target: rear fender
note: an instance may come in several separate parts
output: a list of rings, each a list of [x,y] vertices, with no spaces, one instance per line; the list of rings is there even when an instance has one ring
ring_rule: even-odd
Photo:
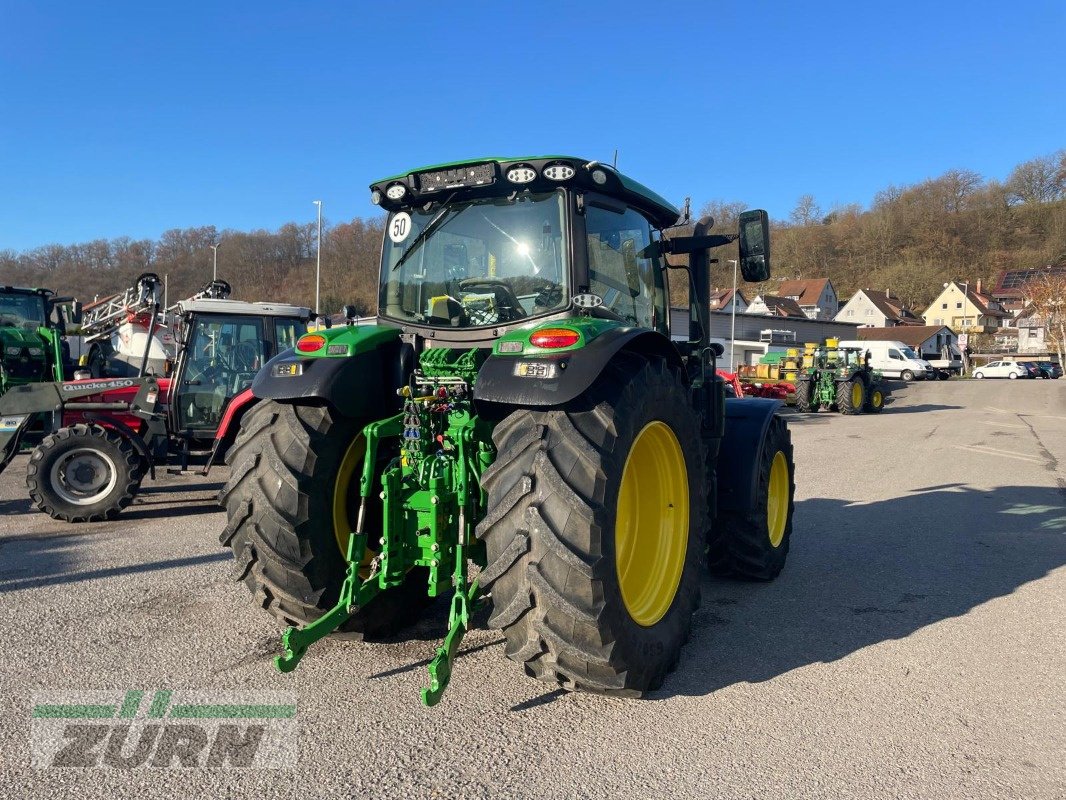
[[[290,349],[274,357],[257,373],[250,390],[254,398],[294,403],[315,400],[326,401],[345,416],[362,418],[386,416],[400,406],[396,390],[402,384],[401,343],[397,329],[380,326],[354,326],[346,329],[332,329],[308,334],[325,338],[330,342],[315,354],[305,354]],[[331,344],[339,350],[344,345],[343,352],[330,355]]]
[[[663,334],[645,329],[617,326],[599,333],[583,347],[559,352],[541,351],[535,355],[495,353],[486,360],[481,369],[474,387],[474,399],[480,402],[527,407],[550,407],[565,404],[587,391],[614,357],[623,350],[664,358],[672,366],[681,368],[683,363],[678,351]],[[552,327],[570,327],[565,323],[555,323]],[[519,376],[519,369],[529,372],[524,376]]]
[[[716,466],[717,486],[717,510],[724,511],[748,512],[753,506],[756,498],[758,475],[766,434],[774,414],[783,404],[779,400],[759,398],[725,399],[725,433],[722,441]]]

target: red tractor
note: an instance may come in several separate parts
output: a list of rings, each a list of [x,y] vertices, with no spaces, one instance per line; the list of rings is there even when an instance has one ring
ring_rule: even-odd
[[[255,401],[248,388],[260,367],[272,357],[288,349],[304,334],[312,312],[307,308],[289,305],[200,298],[183,301],[175,305],[177,361],[165,376],[147,374],[148,350],[154,338],[150,329],[139,376],[95,378],[81,372],[74,381],[17,386],[0,398],[0,472],[8,465],[27,436],[42,431],[44,436],[32,451],[27,469],[27,486],[34,505],[54,518],[71,522],[94,521],[113,518],[134,499],[146,474],[155,477],[155,466],[177,460],[185,470],[191,456],[206,457],[204,475],[235,437],[242,416]]]

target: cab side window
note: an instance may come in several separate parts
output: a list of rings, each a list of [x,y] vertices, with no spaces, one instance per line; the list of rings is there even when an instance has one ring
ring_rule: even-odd
[[[642,252],[653,242],[652,227],[647,219],[637,211],[628,208],[621,212],[598,206],[592,200],[585,211],[589,270],[589,291],[603,299],[603,306],[617,314],[632,325],[666,332],[666,303],[664,279],[657,259],[643,257]]]

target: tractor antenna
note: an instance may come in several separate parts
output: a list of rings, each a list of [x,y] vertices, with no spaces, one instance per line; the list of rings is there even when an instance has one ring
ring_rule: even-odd
[[[681,225],[685,225],[689,223],[691,219],[691,197],[686,197],[683,205],[682,214]]]
[[[617,170],[618,154],[618,150],[616,147],[614,151],[614,156],[612,165],[615,170]]]

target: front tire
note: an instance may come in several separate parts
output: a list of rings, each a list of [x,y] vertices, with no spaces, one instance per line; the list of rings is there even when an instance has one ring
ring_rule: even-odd
[[[31,454],[25,481],[31,498],[37,508],[55,519],[70,522],[100,521],[114,518],[131,503],[138,490],[144,474],[144,465],[134,446],[124,435],[96,424],[76,424],[46,436]]]
[[[796,385],[796,410],[803,412],[810,412],[812,409],[812,380],[799,380]]]
[[[794,460],[790,432],[784,418],[774,415],[763,441],[757,477],[757,490],[754,506],[746,512],[723,512],[713,527],[708,549],[708,565],[712,574],[734,576],[750,580],[768,581],[776,577],[784,567],[790,544],[795,494]]]
[[[1014,380],[1018,378],[1018,374],[1014,372],[1010,372],[1012,373],[1009,373],[1008,377],[1010,380]]]
[[[309,624],[335,605],[346,574],[347,535],[354,527],[358,505],[358,484],[362,466],[362,425],[324,405],[294,405],[262,400],[246,413],[230,454],[231,476],[219,495],[229,520],[219,539],[222,545],[232,548],[235,561],[233,579],[244,582],[261,607],[274,616],[281,626]],[[372,638],[390,635],[411,622],[428,603],[424,571],[412,570],[403,586],[385,591],[353,614],[338,633],[349,638]],[[365,525],[373,542],[380,527],[380,505],[374,492]]]
[[[635,696],[658,687],[677,661],[698,603],[706,519],[706,472],[699,433],[700,420],[690,405],[688,385],[663,361],[624,353],[611,363],[586,395],[561,410],[515,410],[493,432],[499,456],[482,477],[489,510],[476,533],[486,544],[488,564],[480,579],[491,591],[493,610],[488,624],[505,632],[508,656],[534,677],[569,689]]]
[[[863,410],[869,413],[879,413],[884,410],[885,398],[885,394],[880,385],[875,385],[869,388]]]
[[[908,382],[913,381],[915,376],[911,370],[905,370],[901,372],[901,379]]]

